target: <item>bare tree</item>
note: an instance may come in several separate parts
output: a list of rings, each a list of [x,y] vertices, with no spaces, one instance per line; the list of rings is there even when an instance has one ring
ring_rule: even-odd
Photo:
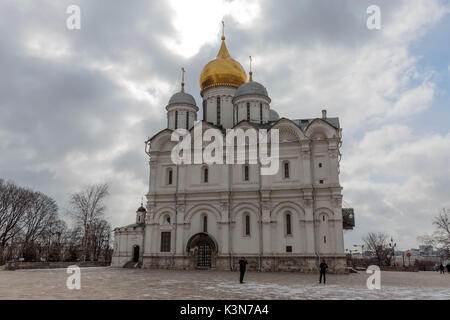
[[[26,189],[17,186],[11,182],[6,183],[2,180],[0,180],[0,247],[5,247],[9,240],[10,240],[20,232],[22,227],[21,222],[33,198],[33,193]]]
[[[80,192],[71,195],[71,203],[76,224],[80,229],[82,236],[83,260],[89,259],[92,249],[92,232],[95,228],[96,222],[100,220],[103,216],[105,209],[103,202],[107,195],[109,195],[109,188],[107,184],[91,185]]]
[[[450,258],[450,209],[443,208],[440,212],[438,216],[434,218],[433,224],[436,228],[432,235],[425,235],[418,237],[419,241],[427,245],[430,245],[440,250],[440,254],[443,259],[447,259]]]
[[[379,264],[386,263],[387,265],[391,264],[392,257],[394,252],[393,251],[393,241],[392,237],[389,243],[389,236],[384,233],[369,233],[363,240],[368,249],[369,250],[374,253],[377,259]]]

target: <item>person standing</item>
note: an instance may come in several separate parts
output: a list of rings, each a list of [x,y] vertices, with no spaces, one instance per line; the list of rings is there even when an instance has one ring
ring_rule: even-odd
[[[450,262],[448,263],[447,263],[446,267],[449,274],[450,274]]]
[[[246,271],[246,266],[248,263],[245,257],[241,257],[241,259],[239,261],[240,277],[240,283],[243,283],[244,275]]]
[[[444,274],[445,270],[443,264],[441,263],[439,267],[440,273],[440,274]]]
[[[325,260],[322,260],[322,262],[319,267],[320,269],[320,276],[319,283],[323,282],[322,281],[322,277],[323,277],[324,283],[325,285],[326,281],[326,270],[328,269],[328,265],[326,264]]]

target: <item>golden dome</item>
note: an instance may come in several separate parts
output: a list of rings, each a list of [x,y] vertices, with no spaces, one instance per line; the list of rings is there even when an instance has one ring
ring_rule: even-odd
[[[211,87],[220,85],[238,87],[247,81],[247,76],[245,71],[239,62],[238,62],[231,57],[227,49],[224,36],[222,36],[222,43],[216,58],[208,63],[203,69],[200,76],[200,86],[201,90]]]

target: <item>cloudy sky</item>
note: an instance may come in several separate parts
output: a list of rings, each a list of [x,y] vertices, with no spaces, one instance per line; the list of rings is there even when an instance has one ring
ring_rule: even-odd
[[[0,177],[44,192],[58,200],[63,215],[67,210],[68,195],[89,184],[110,182],[111,194],[108,203],[108,217],[114,227],[134,222],[136,209],[148,186],[148,160],[144,152],[144,140],[166,126],[165,107],[170,96],[179,89],[181,65],[186,68],[186,88],[201,106],[198,79],[202,67],[217,54],[220,43],[221,20],[225,19],[227,42],[230,53],[248,70],[248,56],[253,55],[254,79],[266,85],[272,100],[272,106],[281,116],[295,118],[321,117],[320,109],[327,108],[329,116],[339,116],[343,130],[343,142],[340,180],[344,188],[344,205],[355,207],[357,228],[345,233],[346,247],[361,243],[361,237],[370,231],[390,233],[402,249],[417,246],[417,235],[432,231],[432,220],[441,207],[450,207],[450,90],[450,4],[448,0],[367,1],[363,0],[229,1],[212,0],[196,1],[19,0],[11,1],[0,0]],[[70,30],[66,28],[67,8],[72,3],[81,8],[81,30]],[[369,30],[366,25],[368,5],[377,4],[381,10],[381,30]]]

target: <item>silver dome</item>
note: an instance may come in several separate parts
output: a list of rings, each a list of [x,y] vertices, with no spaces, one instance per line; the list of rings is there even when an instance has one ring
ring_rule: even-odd
[[[243,84],[238,88],[235,94],[235,97],[251,94],[262,95],[268,97],[268,94],[266,88],[261,84],[257,82],[251,81]]]
[[[184,92],[177,92],[179,93],[175,93],[170,99],[168,104],[170,105],[173,104],[188,104],[196,106],[196,102],[193,96]]]
[[[274,110],[272,109],[270,109],[269,120],[272,121],[278,121],[280,118],[279,114]]]

